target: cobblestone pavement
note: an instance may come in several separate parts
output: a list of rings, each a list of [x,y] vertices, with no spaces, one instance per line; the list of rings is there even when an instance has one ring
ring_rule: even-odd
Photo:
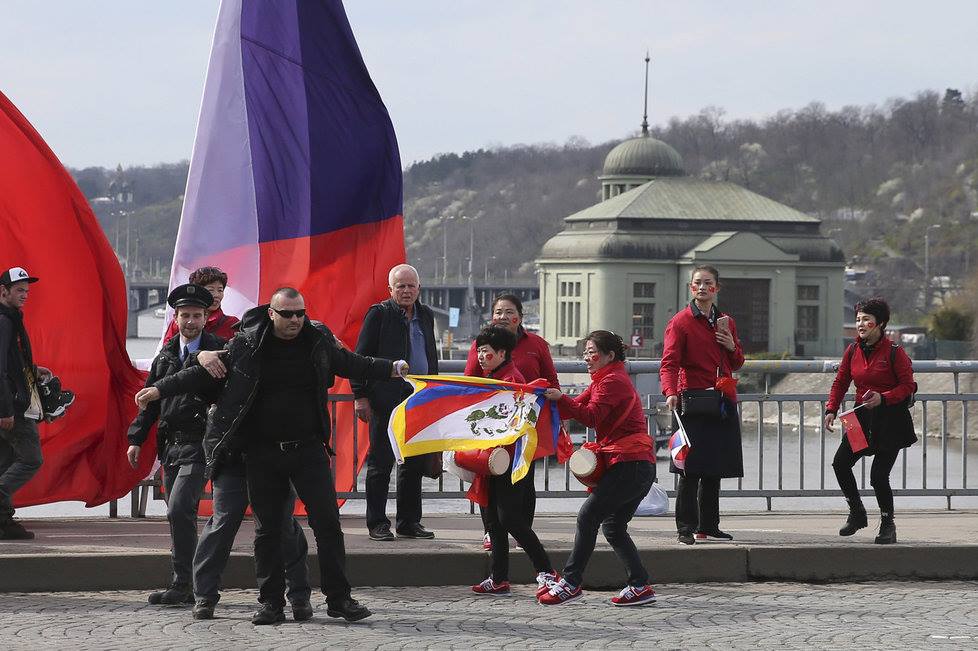
[[[474,597],[465,587],[389,588],[358,589],[355,594],[375,611],[374,617],[354,625],[328,618],[321,604],[313,620],[301,624],[290,621],[278,626],[253,627],[249,619],[255,609],[253,592],[236,590],[225,593],[214,621],[194,622],[187,607],[148,606],[145,593],[132,592],[0,594],[0,649],[70,648],[75,649],[155,649],[328,648],[387,649],[420,648],[512,649],[547,648],[712,648],[725,649],[790,648],[875,649],[978,648],[978,584],[967,582],[892,582],[815,585],[784,583],[661,585],[659,602],[645,607],[615,608],[607,601],[612,593],[588,592],[583,600],[551,608],[535,604],[530,586],[516,586],[514,597]]]

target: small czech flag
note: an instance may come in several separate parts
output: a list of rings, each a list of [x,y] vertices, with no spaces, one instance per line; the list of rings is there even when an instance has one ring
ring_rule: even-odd
[[[685,460],[691,447],[690,441],[686,433],[682,422],[677,413],[675,415],[678,425],[677,431],[670,437],[670,452],[673,464],[678,470],[684,470],[685,464]]]

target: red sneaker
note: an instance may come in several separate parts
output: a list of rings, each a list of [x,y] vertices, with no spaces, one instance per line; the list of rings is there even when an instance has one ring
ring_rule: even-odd
[[[483,549],[486,551],[492,551],[492,545],[490,535],[486,533],[483,540]]]
[[[541,596],[549,591],[560,579],[559,573],[555,572],[541,572],[537,575],[536,580],[538,587],[536,591],[536,596],[539,601]]]
[[[656,602],[656,595],[651,585],[646,585],[641,587],[627,586],[620,592],[618,596],[611,598],[612,604],[616,606],[635,606]]]
[[[496,583],[491,576],[477,585],[470,587],[475,594],[494,596],[511,596],[511,586],[509,581],[503,581]]]
[[[539,603],[546,605],[559,605],[579,598],[583,596],[583,590],[579,587],[573,587],[566,583],[564,579],[559,579],[547,592],[540,596]]]

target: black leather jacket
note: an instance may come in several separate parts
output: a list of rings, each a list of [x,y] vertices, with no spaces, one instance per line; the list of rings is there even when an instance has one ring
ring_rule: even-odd
[[[128,431],[127,438],[130,445],[143,446],[154,423],[159,420],[157,431],[157,455],[163,461],[166,446],[177,441],[202,441],[206,426],[208,408],[217,396],[216,387],[207,392],[181,394],[151,403],[135,417]],[[181,363],[179,355],[180,338],[177,334],[167,342],[153,361],[145,386],[150,387],[163,378],[177,373],[195,364],[195,356],[191,355]],[[221,350],[225,344],[225,340],[205,331],[201,336],[199,350]]]
[[[203,445],[207,464],[212,471],[224,461],[229,452],[243,448],[238,436],[241,423],[248,412],[256,395],[261,375],[261,347],[266,338],[274,336],[267,304],[253,308],[245,313],[238,333],[225,347],[221,358],[229,372],[224,380],[215,380],[202,366],[194,366],[159,380],[155,384],[163,398],[186,392],[200,392],[223,384],[223,388],[209,416]],[[361,356],[339,347],[332,333],[324,324],[313,324],[307,317],[299,336],[310,338],[313,343],[311,355],[318,379],[319,396],[318,403],[324,442],[329,446],[330,436],[330,418],[327,410],[328,388],[332,386],[336,375],[361,381],[391,377],[392,361]]]

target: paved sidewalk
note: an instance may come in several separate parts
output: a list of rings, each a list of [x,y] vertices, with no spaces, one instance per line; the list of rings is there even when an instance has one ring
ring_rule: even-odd
[[[692,547],[677,545],[673,517],[635,518],[629,528],[656,582],[671,582],[771,580],[834,581],[895,578],[978,579],[978,544],[973,543],[978,526],[978,514],[974,510],[897,513],[898,546],[874,546],[875,524],[848,539],[836,534],[844,514],[780,513],[724,514],[721,526],[736,537],[733,543],[698,544]],[[36,541],[0,542],[0,592],[96,589],[147,589],[165,584],[169,576],[169,533],[165,519],[108,519],[36,520],[25,523],[38,534]],[[437,534],[435,540],[403,540],[383,544],[368,539],[362,517],[343,516],[350,575],[355,585],[467,585],[486,576],[488,557],[481,549],[481,522],[477,515],[428,516],[424,523]],[[562,564],[573,542],[575,517],[566,515],[538,515],[533,526],[558,565]],[[254,587],[252,554],[253,524],[247,520],[239,533],[225,580],[227,587]],[[625,578],[620,564],[599,533],[599,545],[585,580],[594,587],[620,587]],[[529,581],[533,574],[525,555],[513,549],[513,580]]]
[[[657,585],[661,597],[655,605],[617,609],[607,602],[612,593],[588,592],[582,600],[553,608],[537,605],[528,586],[520,586],[510,598],[476,597],[464,587],[367,588],[354,593],[374,610],[374,616],[355,625],[328,618],[320,604],[313,620],[299,624],[291,621],[276,626],[254,627],[249,620],[256,607],[252,592],[230,591],[223,598],[214,621],[194,622],[187,607],[149,607],[142,592],[6,594],[0,601],[0,648],[13,650],[58,648],[87,649],[240,649],[244,648],[437,649],[635,648],[796,649],[962,649],[978,647],[978,603],[975,584],[958,582],[879,582],[818,585],[783,583]]]

